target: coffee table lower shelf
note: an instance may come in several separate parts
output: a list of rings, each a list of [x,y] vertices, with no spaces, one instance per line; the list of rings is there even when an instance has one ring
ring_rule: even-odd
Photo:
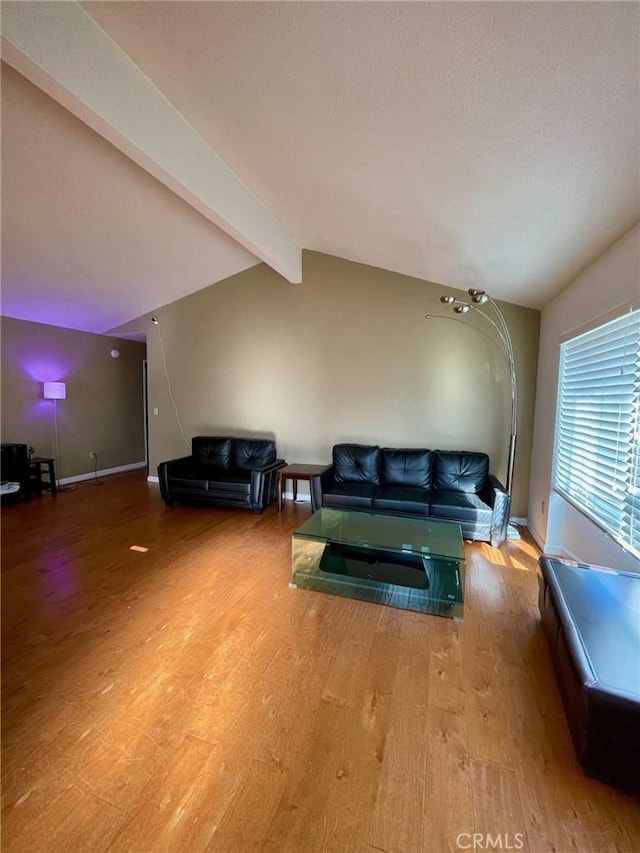
[[[405,584],[397,584],[384,580],[341,573],[337,574],[320,568],[323,562],[332,565],[327,543],[296,539],[294,535],[292,558],[293,567],[291,587],[316,591],[422,613],[441,616],[459,621],[463,618],[464,607],[463,594],[465,578],[465,561],[452,561],[441,559],[425,560],[425,570],[408,569],[399,562],[397,570],[405,579]],[[380,571],[387,577],[394,575],[393,555],[389,555],[389,563]],[[364,573],[368,566],[363,563]],[[410,579],[415,575],[415,583]]]

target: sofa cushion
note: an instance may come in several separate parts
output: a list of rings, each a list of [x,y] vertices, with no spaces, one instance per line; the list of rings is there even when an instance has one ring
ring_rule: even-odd
[[[365,483],[336,483],[327,491],[323,494],[323,505],[328,507],[341,508],[352,508],[371,509],[373,505],[373,498],[378,489],[377,485]]]
[[[228,469],[231,461],[231,449],[232,443],[230,438],[226,437],[207,437],[200,436],[192,438],[192,453],[195,465],[205,467],[214,467],[222,469]]]
[[[236,468],[241,469],[250,470],[263,467],[274,461],[276,457],[276,450],[274,440],[244,439],[233,439],[233,463]]]
[[[464,522],[481,523],[490,524],[492,519],[492,510],[478,495],[466,492],[442,490],[432,490],[430,512],[431,517]]]
[[[221,476],[211,475],[208,480],[208,487],[209,491],[220,492],[241,492],[246,493],[250,490],[251,478],[251,471],[239,469],[229,469],[228,471],[220,472]]]
[[[454,491],[467,493],[478,494],[486,483],[489,471],[489,457],[483,453],[434,451],[433,456],[432,485],[435,490]]]
[[[338,444],[333,447],[334,478],[336,483],[360,483],[379,484],[379,447],[375,446],[352,444]]]
[[[431,486],[431,451],[422,449],[405,449],[381,448],[381,484],[391,486],[396,485],[411,486],[428,490]]]
[[[181,469],[178,474],[171,476],[170,480],[172,488],[180,489],[199,490],[205,491],[207,488],[207,475],[202,466],[193,465],[190,467],[186,466]]]
[[[430,500],[430,490],[409,486],[392,486],[384,485],[379,487],[374,496],[373,503],[374,510],[416,514],[427,516],[429,512]]]

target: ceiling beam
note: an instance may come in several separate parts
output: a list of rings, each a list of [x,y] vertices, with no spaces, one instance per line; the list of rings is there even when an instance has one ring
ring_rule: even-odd
[[[2,59],[106,139],[257,257],[294,284],[302,280],[302,251],[280,223],[119,47],[76,2],[52,3],[15,2],[2,5]]]

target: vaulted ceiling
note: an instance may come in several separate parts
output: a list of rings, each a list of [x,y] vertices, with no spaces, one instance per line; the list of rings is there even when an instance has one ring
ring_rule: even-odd
[[[283,286],[300,280],[300,249],[314,249],[455,287],[483,287],[499,298],[538,308],[640,220],[640,8],[627,3],[413,2],[7,2],[2,3],[2,314],[99,333],[264,260],[283,275]]]

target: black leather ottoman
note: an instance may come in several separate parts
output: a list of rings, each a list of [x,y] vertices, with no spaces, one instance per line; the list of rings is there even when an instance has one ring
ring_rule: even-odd
[[[640,576],[544,556],[540,558],[539,605],[543,628],[549,644],[569,726],[579,761],[587,775],[636,791],[640,791]]]

